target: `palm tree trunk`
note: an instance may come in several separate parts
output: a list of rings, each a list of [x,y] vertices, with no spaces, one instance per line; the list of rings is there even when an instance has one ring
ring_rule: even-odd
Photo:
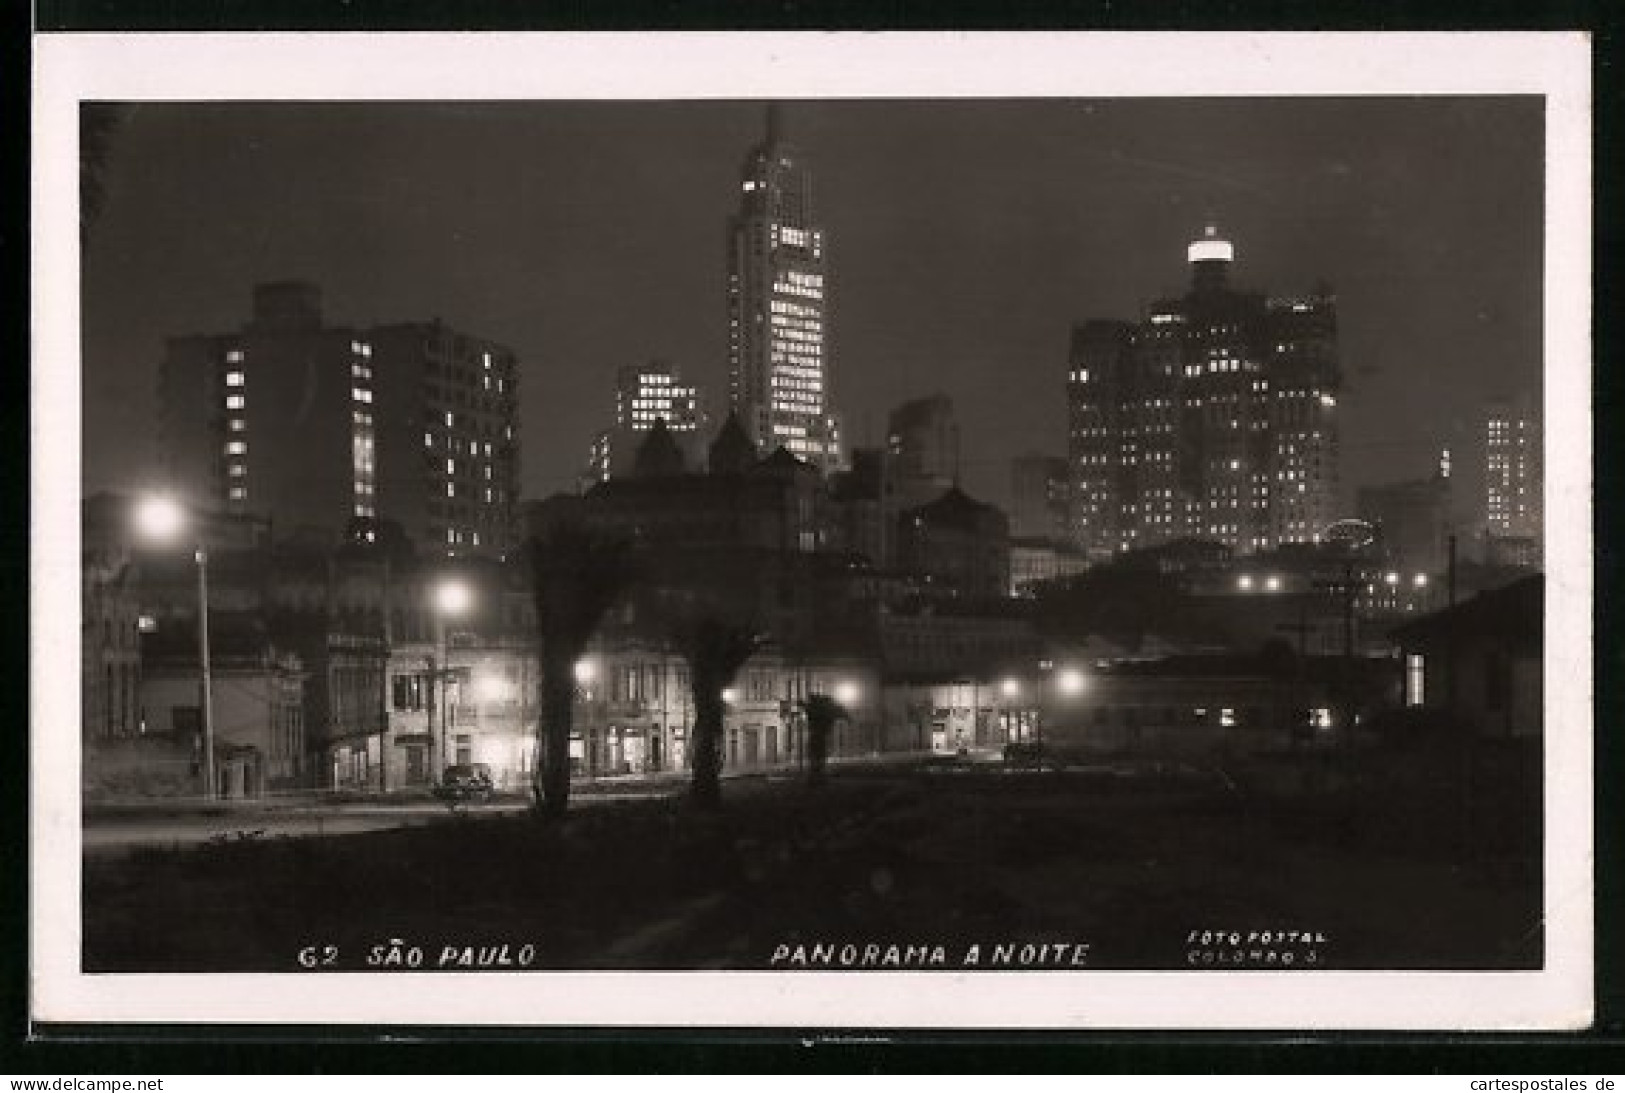
[[[808,780],[811,785],[821,785],[825,778],[831,723],[822,716],[813,716],[808,718]]]
[[[696,715],[692,742],[694,746],[692,792],[694,800],[704,808],[717,808],[721,801],[720,777],[722,765],[721,744],[724,708],[719,691],[708,690],[704,693],[696,686],[694,697]]]
[[[571,658],[544,654],[542,669],[540,715],[538,726],[538,762],[535,775],[536,805],[542,815],[556,818],[567,812],[571,780],[569,748],[573,725],[575,686],[573,662]]]

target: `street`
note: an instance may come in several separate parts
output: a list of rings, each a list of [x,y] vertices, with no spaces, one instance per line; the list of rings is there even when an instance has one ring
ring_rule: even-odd
[[[90,856],[121,855],[137,849],[190,847],[207,844],[293,837],[346,835],[436,823],[460,814],[484,816],[525,812],[530,803],[522,797],[505,797],[486,803],[459,804],[453,808],[442,802],[420,798],[379,801],[296,801],[246,802],[209,806],[204,803],[157,803],[86,810],[83,823],[83,851]],[[618,786],[611,792],[577,792],[572,798],[572,807],[595,807],[609,801],[643,800],[671,796],[681,788],[681,783],[667,782],[636,787]]]

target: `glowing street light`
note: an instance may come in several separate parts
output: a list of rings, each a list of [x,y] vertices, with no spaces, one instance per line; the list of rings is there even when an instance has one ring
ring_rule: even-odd
[[[442,618],[453,618],[465,614],[470,607],[472,596],[468,587],[460,580],[449,578],[442,581],[437,588],[435,594],[437,610]]]
[[[199,618],[198,633],[200,676],[200,703],[203,726],[205,796],[211,799],[217,795],[214,749],[214,735],[208,618],[207,554],[200,541],[194,544],[194,558],[198,572]],[[138,531],[145,537],[156,542],[172,542],[183,537],[189,524],[187,514],[181,505],[172,498],[160,495],[143,499],[136,507],[134,517]]]
[[[860,692],[857,684],[850,681],[841,681],[834,687],[834,696],[837,702],[844,706],[853,706],[858,700]]]
[[[1085,679],[1083,673],[1074,668],[1068,668],[1060,671],[1057,676],[1057,686],[1062,694],[1073,695],[1081,693],[1085,687]]]
[[[737,700],[737,690],[731,686],[722,690],[721,697],[724,703],[731,705]]]
[[[573,669],[574,678],[578,685],[587,685],[595,680],[597,673],[597,667],[593,659],[583,658],[575,662]]]
[[[136,526],[144,536],[156,542],[167,542],[176,539],[184,529],[186,522],[186,514],[180,505],[170,497],[158,495],[146,498],[137,505],[135,513]]]
[[[1237,578],[1237,588],[1241,591],[1249,591],[1253,589],[1254,584],[1254,580],[1252,576],[1243,574]]]
[[[1014,678],[1006,678],[1001,683],[1001,692],[1005,698],[1013,698],[1019,697],[1021,689],[1020,682]]]
[[[1426,574],[1422,573],[1417,573],[1413,580],[1414,587],[1421,588],[1426,587],[1428,583],[1428,578]]]
[[[446,621],[466,614],[472,603],[472,593],[466,583],[454,577],[446,577],[437,584],[433,593],[438,654],[438,665],[440,713],[440,738],[437,746],[430,744],[435,785],[439,784],[444,773],[446,744],[449,732],[447,700],[448,678],[450,674]]]
[[[1266,578],[1265,585],[1266,590],[1272,592],[1280,590],[1282,584],[1280,576],[1272,575]]]

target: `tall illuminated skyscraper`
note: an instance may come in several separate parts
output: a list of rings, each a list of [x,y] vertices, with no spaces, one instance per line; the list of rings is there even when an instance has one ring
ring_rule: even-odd
[[[1075,543],[1098,556],[1190,537],[1222,542],[1241,554],[1316,540],[1336,517],[1338,494],[1338,397],[1340,386],[1335,299],[1324,287],[1304,296],[1276,297],[1233,289],[1228,280],[1236,249],[1211,226],[1186,249],[1192,286],[1182,297],[1154,301],[1138,323],[1096,318],[1075,327],[1068,376],[1072,525]]]
[[[843,467],[841,428],[831,403],[825,237],[816,215],[813,180],[802,153],[784,139],[778,107],[769,107],[765,140],[748,153],[741,172],[740,210],[729,220],[728,310],[729,328],[730,402],[752,441],[763,454],[781,446],[827,473]]]

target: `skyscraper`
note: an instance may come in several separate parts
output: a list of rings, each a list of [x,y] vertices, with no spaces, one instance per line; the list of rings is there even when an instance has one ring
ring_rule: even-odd
[[[436,320],[361,329],[325,324],[319,288],[299,281],[256,285],[252,319],[235,334],[172,337],[160,370],[160,454],[166,484],[195,503],[267,518],[278,537],[305,530],[337,538],[355,519],[391,519],[424,548],[448,554],[501,554],[511,543],[511,514],[517,497],[517,361],[506,347],[451,330]]]
[[[960,432],[951,398],[943,393],[905,402],[892,410],[888,417],[886,476],[891,503],[899,509],[915,507],[936,499],[958,483],[960,475]]]
[[[1486,530],[1489,560],[1528,565],[1540,565],[1543,530],[1543,429],[1538,405],[1526,391],[1512,398],[1493,401],[1485,408],[1486,496]]]
[[[702,431],[705,419],[697,386],[684,383],[680,368],[671,362],[656,360],[646,365],[631,365],[620,368],[616,375],[615,425],[595,438],[589,458],[588,478],[591,482],[606,481],[612,476],[626,473],[644,436],[657,420],[664,421],[690,467],[697,470],[704,462]]]
[[[1072,467],[1072,532],[1079,546],[1097,555],[1189,537],[1216,540],[1245,553],[1294,542],[1314,542],[1336,515],[1338,461],[1336,407],[1340,383],[1334,298],[1324,287],[1302,297],[1272,297],[1233,289],[1228,280],[1236,249],[1211,226],[1187,248],[1193,283],[1185,296],[1154,301],[1139,323],[1096,318],[1074,327],[1068,379],[1069,455]]]
[[[843,466],[842,437],[831,399],[825,237],[816,214],[813,179],[802,153],[784,138],[778,107],[769,107],[766,139],[747,154],[741,173],[740,209],[729,221],[728,293],[730,402],[755,446],[764,453],[781,446],[827,473]]]

